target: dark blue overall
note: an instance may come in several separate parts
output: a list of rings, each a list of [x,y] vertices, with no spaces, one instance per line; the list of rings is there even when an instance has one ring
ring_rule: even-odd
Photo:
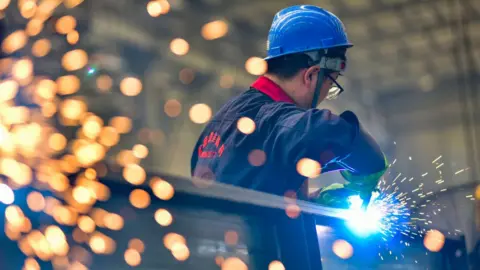
[[[226,103],[206,126],[195,147],[191,161],[192,176],[280,195],[284,195],[288,190],[298,191],[306,179],[297,170],[297,162],[303,158],[313,159],[321,163],[322,173],[335,170],[347,170],[351,175],[365,176],[377,173],[385,168],[384,155],[376,143],[368,133],[362,130],[356,116],[348,111],[336,116],[328,110],[310,109],[303,109],[296,106],[291,98],[274,82],[262,76],[253,83],[250,89]],[[255,129],[251,134],[245,134],[240,131],[237,122],[243,117],[247,117],[254,121]]]

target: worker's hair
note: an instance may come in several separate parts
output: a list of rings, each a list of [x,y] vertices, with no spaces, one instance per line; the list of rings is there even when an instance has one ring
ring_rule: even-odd
[[[315,64],[313,60],[305,53],[296,53],[275,58],[267,60],[268,68],[268,73],[276,76],[282,79],[290,79],[294,77],[302,69],[309,68]],[[346,61],[346,53],[347,47],[330,48],[325,56],[330,57],[341,58]]]
[[[309,56],[305,54],[301,53],[292,54],[279,57],[267,60],[268,68],[268,73],[276,76],[282,79],[290,79],[294,77],[301,69],[308,68],[313,64]]]

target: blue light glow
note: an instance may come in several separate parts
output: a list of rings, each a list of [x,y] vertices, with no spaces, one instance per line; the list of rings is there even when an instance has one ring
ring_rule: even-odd
[[[347,213],[346,223],[349,229],[358,236],[365,237],[379,233],[385,241],[389,238],[394,237],[397,233],[408,234],[412,228],[410,220],[410,215],[404,193],[396,194],[395,192],[386,194],[374,192],[366,210],[362,208],[362,199],[358,196],[353,196],[349,197],[350,207]]]
[[[356,234],[360,236],[367,236],[374,233],[379,232],[381,228],[381,222],[384,215],[381,210],[377,208],[374,204],[369,206],[366,210],[362,209],[363,200],[358,195],[349,197],[350,206],[349,211],[347,223],[348,227]]]

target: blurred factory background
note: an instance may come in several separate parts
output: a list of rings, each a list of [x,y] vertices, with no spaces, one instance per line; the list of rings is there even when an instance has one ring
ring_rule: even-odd
[[[154,171],[189,177],[191,152],[203,125],[229,98],[244,91],[267,68],[262,59],[265,54],[267,34],[274,14],[279,10],[293,4],[315,4],[333,12],[343,20],[350,38],[355,46],[348,52],[348,70],[340,80],[346,91],[339,100],[321,105],[335,112],[353,110],[386,151],[392,166],[385,185],[396,183],[400,191],[412,194],[412,205],[423,206],[418,211],[428,213],[423,226],[445,232],[447,238],[460,239],[465,237],[468,253],[479,253],[480,209],[480,116],[480,0],[318,0],[304,1],[282,0],[39,0],[0,0],[0,15],[6,26],[2,48],[0,97],[2,164],[1,173],[20,186],[32,182],[7,170],[13,159],[29,166],[59,167],[66,173],[94,165],[98,175],[106,168],[123,173],[127,181],[141,181],[142,171]],[[311,181],[313,189],[339,180],[338,175],[323,175]],[[39,157],[53,156],[56,161],[40,162]],[[62,190],[61,184],[55,182],[50,186]],[[21,149],[21,158],[12,152]]]

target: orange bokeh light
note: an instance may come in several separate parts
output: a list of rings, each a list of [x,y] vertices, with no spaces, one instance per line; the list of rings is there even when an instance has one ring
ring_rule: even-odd
[[[88,233],[92,233],[95,229],[96,226],[94,221],[91,217],[87,216],[82,216],[78,218],[78,226],[83,232]]]
[[[134,156],[141,159],[146,158],[149,152],[148,148],[144,145],[140,144],[136,144],[132,149]]]
[[[267,72],[268,67],[267,63],[264,59],[257,57],[252,57],[248,59],[245,64],[245,68],[250,74],[260,76],[258,75],[262,75]]]
[[[350,258],[353,254],[353,248],[351,244],[344,240],[341,239],[334,241],[332,249],[335,254],[340,258],[342,259],[346,259]]]
[[[175,192],[174,188],[171,184],[164,180],[158,177],[153,177],[150,182],[150,186],[154,194],[154,195],[163,200],[169,200],[173,197]]]
[[[128,77],[123,79],[120,83],[120,89],[122,93],[126,96],[135,96],[139,94],[142,90],[142,83],[139,79],[132,77]]]
[[[217,20],[208,23],[203,26],[201,30],[201,33],[204,39],[208,40],[212,40],[220,38],[226,35],[228,31],[228,26],[226,22],[222,20]]]
[[[79,41],[79,37],[80,37],[78,32],[76,31],[72,31],[67,34],[67,42],[72,45],[74,45]]]
[[[113,213],[109,213],[105,215],[104,220],[104,226],[111,230],[117,230],[117,231],[122,229],[124,225],[124,221],[123,217],[117,214]]]
[[[187,54],[190,48],[189,44],[186,40],[179,38],[175,38],[177,39],[173,39],[170,44],[170,49],[175,55],[182,56]]]
[[[236,257],[231,257],[223,261],[221,266],[221,270],[248,270],[248,268],[246,264],[240,259]]]
[[[145,190],[139,189],[134,189],[130,194],[129,199],[131,204],[135,207],[141,209],[147,208],[150,204],[151,199],[149,194]]]
[[[424,245],[429,251],[434,252],[439,252],[443,247],[445,243],[445,238],[444,234],[437,230],[430,230],[425,234],[424,239]]]
[[[320,163],[314,160],[307,158],[303,158],[297,162],[297,170],[300,175],[310,178],[314,178],[321,174],[321,167]]]
[[[155,219],[158,224],[165,227],[165,226],[169,226],[173,222],[173,218],[171,214],[168,210],[164,209],[159,209],[155,212],[154,217]]]
[[[133,249],[127,249],[124,254],[124,258],[127,264],[133,267],[138,266],[141,262],[141,256],[139,252],[137,250]]]
[[[2,45],[2,49],[4,53],[10,54],[15,52],[21,49],[27,44],[28,38],[28,37],[25,31],[21,30],[17,30],[9,35],[3,40]]]
[[[256,127],[255,123],[251,118],[245,117],[243,117],[239,119],[237,123],[237,127],[239,130],[240,131],[245,134],[250,134],[254,132]]]
[[[132,121],[130,118],[123,116],[117,116],[115,117],[114,117],[110,120],[109,125],[113,127],[117,130],[118,133],[123,134],[130,132],[132,128]]]
[[[146,178],[146,173],[144,169],[140,166],[136,164],[127,164],[123,170],[123,176],[127,182],[128,182],[134,185],[138,185],[143,184]]]
[[[68,95],[76,93],[80,88],[80,79],[74,75],[65,75],[65,76],[58,77],[56,81],[58,89],[58,94],[63,95]]]
[[[102,92],[104,92],[109,91],[113,84],[113,82],[110,76],[106,75],[101,75],[97,77],[96,81],[96,85],[98,89]]]
[[[58,19],[55,26],[56,31],[61,34],[67,34],[73,31],[75,28],[77,24],[76,20],[73,16],[69,15],[67,15]]]
[[[181,103],[178,100],[174,99],[170,99],[169,101],[168,99],[164,106],[164,112],[170,117],[176,117],[181,114],[182,107]]]
[[[35,212],[39,212],[42,211],[45,207],[45,199],[42,194],[36,191],[31,191],[27,197],[27,204],[30,209]]]
[[[189,116],[192,122],[196,123],[197,124],[203,124],[209,121],[212,116],[212,111],[210,107],[206,104],[200,103],[201,104],[196,104],[192,106],[189,112]]]
[[[37,57],[43,57],[45,56],[50,52],[51,48],[51,42],[47,39],[42,39],[35,41],[35,42],[32,46],[32,54]]]
[[[279,261],[273,261],[269,264],[268,269],[269,270],[285,270],[285,268],[283,264]]]
[[[62,66],[68,71],[73,71],[78,70],[84,67],[88,62],[88,57],[87,53],[83,50],[79,49],[75,49],[66,53],[62,58]]]
[[[145,249],[145,245],[144,245],[143,241],[137,238],[134,238],[130,240],[128,244],[128,248],[130,248],[136,250],[140,253],[143,253]]]

